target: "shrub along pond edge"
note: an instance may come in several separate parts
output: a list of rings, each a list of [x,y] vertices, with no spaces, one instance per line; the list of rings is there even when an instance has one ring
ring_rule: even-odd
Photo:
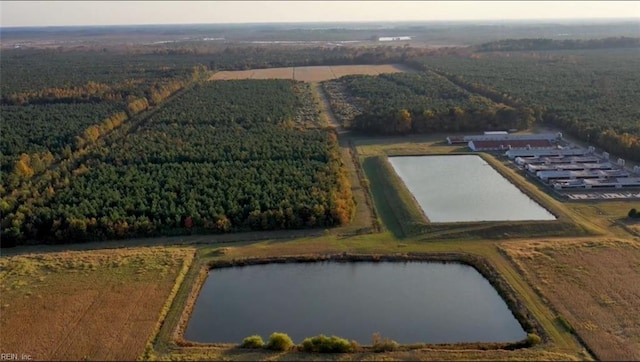
[[[471,266],[485,278],[497,292],[507,305],[513,315],[528,335],[525,339],[513,342],[442,343],[436,344],[424,343],[405,345],[399,345],[398,350],[408,350],[417,348],[450,349],[462,350],[469,349],[493,350],[500,349],[511,350],[530,347],[539,343],[551,341],[545,330],[520,299],[515,291],[504,279],[488,260],[480,256],[466,253],[410,253],[386,255],[340,253],[342,254],[297,256],[283,256],[248,258],[225,260],[216,260],[203,264],[193,284],[179,321],[173,333],[173,341],[179,347],[228,347],[230,343],[203,343],[184,340],[184,332],[197,299],[210,271],[214,269],[267,264],[329,262],[405,262],[409,261],[424,262],[456,263]],[[370,349],[374,346],[361,346],[360,349]],[[293,347],[302,351],[302,345]],[[243,341],[237,341],[238,347]]]

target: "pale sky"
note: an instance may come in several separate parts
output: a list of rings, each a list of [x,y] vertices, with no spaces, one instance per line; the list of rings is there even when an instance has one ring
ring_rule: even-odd
[[[640,1],[0,1],[0,27],[21,26],[98,25],[226,23],[292,22],[398,21],[463,20],[524,20],[640,18]]]

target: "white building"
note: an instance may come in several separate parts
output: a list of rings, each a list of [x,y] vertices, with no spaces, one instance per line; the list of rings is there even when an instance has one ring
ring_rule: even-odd
[[[407,41],[412,39],[412,37],[410,36],[400,36],[396,37],[380,37],[379,36],[378,41],[382,42],[395,41]]]

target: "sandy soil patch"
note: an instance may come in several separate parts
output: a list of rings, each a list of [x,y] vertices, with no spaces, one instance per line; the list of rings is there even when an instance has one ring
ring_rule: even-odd
[[[280,68],[258,69],[254,70],[251,79],[293,79],[294,72],[294,68],[289,67],[287,68]]]
[[[325,66],[315,66],[311,67],[298,67],[294,68],[294,72],[295,80],[307,82],[318,82],[322,81],[336,78],[332,70],[335,67]]]

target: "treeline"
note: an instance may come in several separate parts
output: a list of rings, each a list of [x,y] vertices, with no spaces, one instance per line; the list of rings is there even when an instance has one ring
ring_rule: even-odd
[[[637,100],[640,96],[640,73],[636,71],[640,65],[636,51],[629,49],[606,50],[562,51],[540,54],[512,56],[497,56],[447,57],[424,57],[419,60],[427,68],[449,76],[455,81],[478,93],[502,100],[505,104],[520,105],[528,108],[536,121],[560,128],[568,134],[619,156],[640,162],[640,111],[637,106]]]
[[[640,47],[640,38],[628,37],[609,37],[600,39],[566,39],[562,40],[554,39],[532,38],[522,39],[508,39],[485,43],[478,46],[476,50],[480,52],[495,51],[514,51],[533,50],[537,51],[546,50],[566,50],[589,49],[626,48],[636,48]]]
[[[533,120],[531,114],[520,109],[493,102],[489,99],[469,92],[452,83],[445,78],[432,72],[408,73],[385,74],[377,76],[350,76],[328,82],[326,87],[331,89],[330,95],[338,107],[345,102],[344,99],[349,98],[356,104],[353,108],[362,110],[345,123],[349,128],[368,133],[391,134],[467,131],[477,131],[491,129],[527,128]],[[340,102],[336,101],[336,91],[342,89],[350,96],[341,98]],[[341,86],[330,86],[337,83]]]
[[[108,140],[92,147],[75,164],[62,166],[48,174],[48,184],[23,196],[14,192],[2,201],[2,241],[21,243],[31,240],[62,242],[184,233],[188,228],[200,232],[230,232],[244,230],[266,230],[332,226],[350,222],[354,207],[348,177],[342,164],[336,135],[330,131],[300,127],[298,113],[309,89],[292,81],[248,81],[214,82],[198,86],[171,101],[132,132],[111,135]]]
[[[65,89],[82,88],[91,82],[113,88],[121,84],[132,82],[137,84],[146,83],[151,80],[181,78],[188,77],[193,71],[193,67],[208,63],[207,59],[190,56],[166,56],[162,57],[146,54],[136,54],[135,50],[127,48],[121,51],[107,51],[68,49],[3,49],[0,64],[1,94],[3,98],[15,93],[36,92],[46,89]]]
[[[266,46],[229,46],[222,49],[215,48],[209,49],[202,45],[202,50],[195,45],[191,48],[172,48],[156,49],[152,52],[157,55],[172,54],[181,54],[185,55],[206,54],[209,60],[209,69],[214,71],[223,70],[244,70],[248,69],[282,67],[328,65],[373,64],[402,63],[411,58],[433,53],[437,51],[429,48],[414,48],[395,46],[358,47],[297,47],[270,45]]]
[[[110,85],[91,81],[81,85],[66,87],[37,89],[12,93],[4,93],[0,101],[0,105],[27,105],[56,104],[60,103],[65,104],[91,103],[93,104],[105,102],[114,103],[120,103],[124,102],[130,104],[141,98],[145,98],[153,104],[160,102],[169,93],[173,92],[182,86],[185,80],[191,80],[197,78],[205,70],[204,66],[194,66],[191,71],[178,77],[169,77],[146,79],[127,80]]]

